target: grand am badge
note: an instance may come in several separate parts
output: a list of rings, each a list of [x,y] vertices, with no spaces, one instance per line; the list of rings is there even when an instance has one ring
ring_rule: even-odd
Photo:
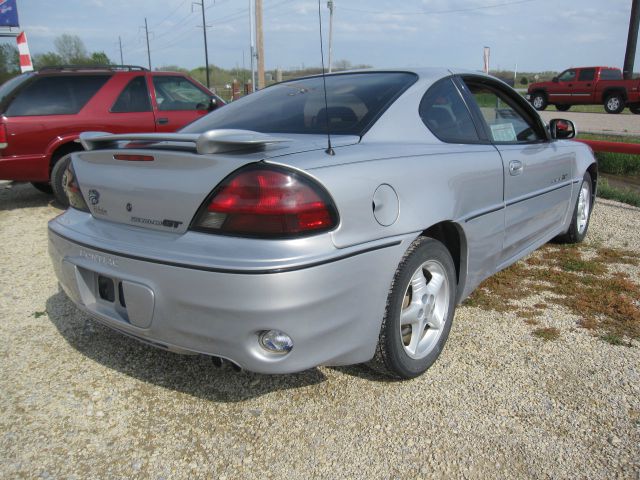
[[[88,194],[89,200],[92,205],[98,205],[100,197],[100,193],[96,190],[91,188],[88,192]]]

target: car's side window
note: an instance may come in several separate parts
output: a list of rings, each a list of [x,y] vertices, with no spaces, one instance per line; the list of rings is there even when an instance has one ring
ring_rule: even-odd
[[[557,79],[561,82],[567,82],[574,81],[576,77],[576,71],[574,70],[568,70],[564,72]]]
[[[10,117],[15,116],[60,115],[78,113],[107,81],[111,75],[53,75],[36,79],[35,81],[21,90],[9,106],[5,114]]]
[[[585,69],[581,69],[579,75],[578,80],[581,81],[593,81],[595,77],[596,68],[587,68]]]
[[[519,105],[504,92],[485,84],[469,82],[465,82],[473,96],[482,116],[486,123],[491,140],[495,143],[524,143],[535,142],[546,138],[535,123]]]
[[[139,112],[144,112],[151,111],[151,105],[146,80],[144,76],[137,76],[130,81],[124,89],[116,101],[111,109],[111,112],[116,113]]]
[[[175,76],[154,76],[153,81],[158,109],[162,111],[207,110],[211,104],[211,95],[208,95],[189,81],[184,78]]]
[[[425,94],[419,106],[419,113],[423,122],[436,137],[445,142],[452,143],[476,143],[480,140],[470,113],[460,93],[453,83],[451,79],[444,79],[433,85]]]

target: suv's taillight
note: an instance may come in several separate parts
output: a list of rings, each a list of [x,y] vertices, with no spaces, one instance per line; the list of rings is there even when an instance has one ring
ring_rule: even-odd
[[[70,206],[79,210],[89,213],[90,211],[82,195],[77,180],[71,160],[63,175],[62,181],[63,187],[69,201]]]
[[[312,234],[329,230],[337,226],[338,216],[334,204],[327,192],[312,179],[298,172],[280,167],[261,165],[256,165],[240,170],[226,178],[211,194],[196,215],[191,225],[192,230],[254,237],[288,238]]]
[[[7,134],[6,125],[4,124],[0,124],[0,149],[5,149],[8,145],[8,138]]]

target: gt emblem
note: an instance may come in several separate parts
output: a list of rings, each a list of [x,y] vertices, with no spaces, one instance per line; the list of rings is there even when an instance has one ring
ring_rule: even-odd
[[[99,202],[100,195],[98,191],[94,189],[90,189],[88,193],[89,200],[92,205],[97,205]]]

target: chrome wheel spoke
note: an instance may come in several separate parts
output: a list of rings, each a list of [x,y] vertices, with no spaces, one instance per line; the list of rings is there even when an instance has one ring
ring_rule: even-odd
[[[410,344],[406,347],[408,351],[414,355],[418,355],[418,349],[421,341],[424,335],[425,325],[424,319],[423,319],[412,327],[411,337]]]
[[[426,287],[427,292],[430,297],[438,297],[443,286],[445,281],[444,275],[435,272]]]
[[[421,306],[413,304],[410,304],[406,309],[402,310],[401,315],[400,322],[401,326],[412,325],[416,325],[419,321],[419,314],[421,310],[423,310]]]
[[[442,312],[438,312],[437,306],[432,313],[427,318],[427,324],[431,329],[438,330],[442,329],[443,323]]]

